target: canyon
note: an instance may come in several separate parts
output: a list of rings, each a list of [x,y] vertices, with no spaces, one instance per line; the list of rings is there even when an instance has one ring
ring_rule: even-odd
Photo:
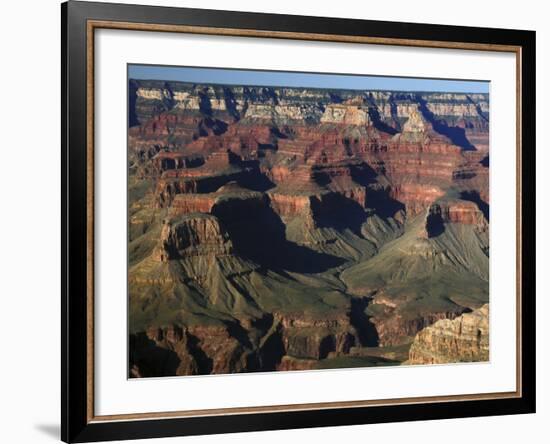
[[[128,229],[129,377],[148,377],[442,363],[488,360],[489,258],[489,94],[345,90],[202,84],[148,80],[129,80],[128,179]]]

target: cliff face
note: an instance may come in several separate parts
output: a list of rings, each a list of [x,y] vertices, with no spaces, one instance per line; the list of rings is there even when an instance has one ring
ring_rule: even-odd
[[[489,102],[488,95],[334,90],[211,85],[131,80],[129,84],[129,244],[130,376],[137,377],[400,364],[414,339],[442,321],[456,322],[488,301],[489,207]],[[442,348],[454,360],[460,353]],[[417,350],[410,362],[422,358]]]
[[[130,372],[131,377],[165,376],[172,375],[182,376],[187,375],[226,373],[232,373],[241,371],[247,367],[246,353],[239,341],[231,336],[226,328],[209,326],[193,327],[170,326],[162,328],[149,328],[145,334],[130,335],[131,352],[130,360],[131,365]]]
[[[230,254],[232,251],[232,245],[228,235],[221,227],[216,217],[208,215],[198,214],[194,214],[189,216],[173,220],[165,220],[160,234],[159,245],[153,254],[160,261],[166,262],[173,259],[204,255],[211,255],[218,256]]]
[[[274,116],[299,121],[310,119],[333,121],[341,121],[346,113],[358,110],[363,122],[367,115],[361,113],[360,107],[365,103],[377,112],[380,119],[388,124],[399,126],[418,108],[418,104],[424,104],[428,112],[432,113],[438,118],[450,118],[453,124],[479,120],[488,121],[489,111],[488,94],[433,93],[388,92],[380,91],[332,90],[249,86],[199,85],[181,82],[130,80],[129,91],[135,106],[131,111],[135,113],[136,119],[134,123],[141,124],[160,113],[174,109],[197,111],[208,108],[213,111],[230,113],[234,118],[263,118],[270,119]],[[353,123],[358,121],[347,121]]]
[[[448,319],[443,319],[424,329],[415,337],[409,352],[408,364],[435,364],[459,362],[489,361],[489,305],[486,304],[471,313],[466,313],[452,320]]]

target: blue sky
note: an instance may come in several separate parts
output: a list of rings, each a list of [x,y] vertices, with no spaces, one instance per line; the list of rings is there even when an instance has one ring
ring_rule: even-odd
[[[247,70],[146,65],[128,64],[128,74],[130,79],[140,79],[174,81],[180,81],[192,83],[245,85],[323,88],[334,89],[381,90],[402,91],[424,91],[482,93],[489,93],[489,82],[485,81],[463,80],[451,80],[360,75],[325,74],[292,72]]]

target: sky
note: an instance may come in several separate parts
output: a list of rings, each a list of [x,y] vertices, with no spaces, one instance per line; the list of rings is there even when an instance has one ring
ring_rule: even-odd
[[[303,87],[316,88],[400,91],[487,93],[491,84],[487,81],[463,80],[452,80],[361,75],[289,72],[229,69],[129,64],[128,69],[128,75],[130,79],[178,81],[194,83],[256,86]]]

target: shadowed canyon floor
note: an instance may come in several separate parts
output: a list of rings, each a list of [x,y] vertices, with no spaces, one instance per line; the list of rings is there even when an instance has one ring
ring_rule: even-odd
[[[356,367],[488,360],[489,244],[489,98],[484,94],[359,91],[208,85],[130,79],[128,152],[129,174],[129,377],[137,377]]]

